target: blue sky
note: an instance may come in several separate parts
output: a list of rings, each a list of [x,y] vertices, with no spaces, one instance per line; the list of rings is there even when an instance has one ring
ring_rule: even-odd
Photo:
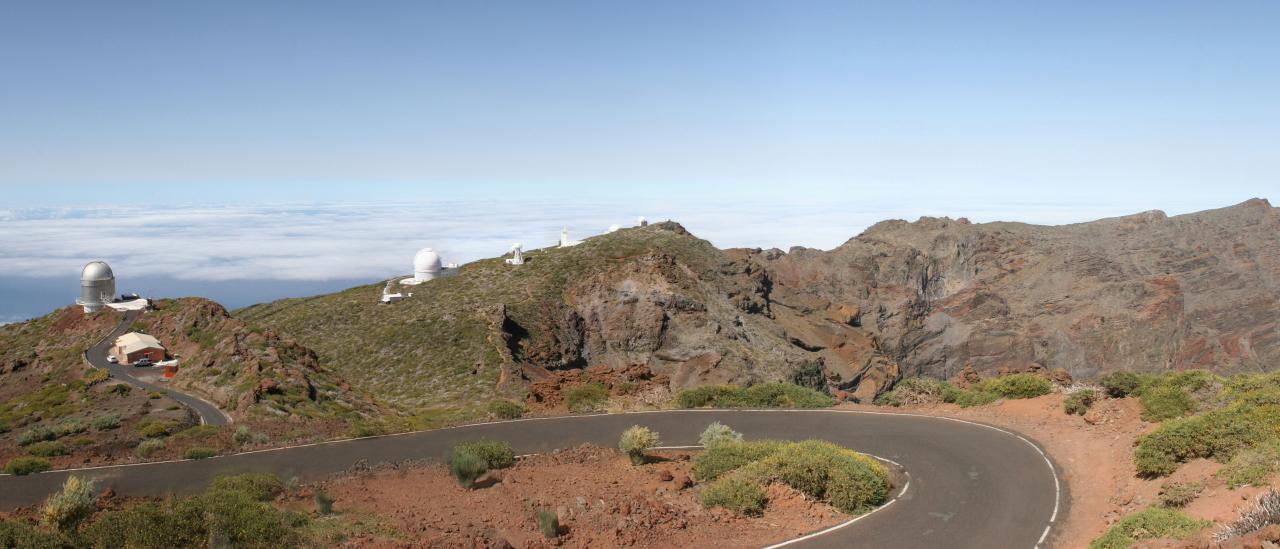
[[[319,2],[37,2],[9,5],[0,21],[0,183],[13,207],[116,202],[121,194],[171,200],[234,202],[286,199],[342,200],[382,193],[413,197],[612,196],[646,192],[694,198],[732,193],[902,197],[944,205],[957,197],[1079,202],[1099,198],[1129,203],[1133,209],[1233,203],[1280,187],[1280,32],[1280,4],[1273,2]],[[70,192],[69,184],[111,184],[114,193]]]

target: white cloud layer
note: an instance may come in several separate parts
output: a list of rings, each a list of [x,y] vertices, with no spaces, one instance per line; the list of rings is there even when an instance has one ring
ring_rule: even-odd
[[[518,241],[528,250],[556,242],[561,226],[567,226],[574,240],[601,233],[612,223],[630,227],[641,214],[652,221],[674,218],[694,233],[721,247],[835,247],[877,221],[889,218],[915,219],[921,215],[967,216],[975,221],[1022,220],[1040,223],[1064,223],[1133,212],[1116,206],[1060,206],[1025,204],[979,207],[955,206],[953,211],[928,211],[909,205],[849,201],[840,204],[753,200],[744,202],[727,195],[723,200],[673,204],[660,199],[570,204],[502,201],[462,201],[403,204],[382,203],[231,206],[119,207],[59,209],[0,209],[0,276],[65,277],[95,258],[109,261],[119,278],[142,275],[192,280],[282,279],[287,280],[378,279],[411,272],[411,259],[418,248],[429,246],[439,249],[446,260],[461,263],[502,254]]]

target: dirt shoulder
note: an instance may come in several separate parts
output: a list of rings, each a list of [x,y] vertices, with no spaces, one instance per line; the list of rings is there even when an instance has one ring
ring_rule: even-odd
[[[769,505],[761,517],[739,517],[721,509],[703,510],[692,489],[690,453],[669,451],[656,453],[660,460],[641,466],[632,466],[620,452],[592,445],[521,458],[514,467],[491,473],[488,487],[464,491],[442,464],[418,465],[341,478],[327,483],[326,490],[335,500],[335,511],[356,516],[381,516],[381,528],[348,539],[346,547],[688,547],[747,548],[778,542],[842,522],[849,517],[823,503],[810,500],[794,490],[777,484],[769,487]],[[564,533],[558,540],[549,540],[540,533],[535,518],[538,509],[555,510]]]

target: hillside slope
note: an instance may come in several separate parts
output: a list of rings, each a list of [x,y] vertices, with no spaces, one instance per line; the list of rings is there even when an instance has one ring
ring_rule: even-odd
[[[1060,369],[1085,379],[1104,371],[1206,368],[1226,373],[1274,368],[1280,361],[1280,211],[1259,198],[1233,207],[1168,218],[1159,211],[1054,228],[1014,223],[977,224],[944,218],[881,222],[834,250],[719,250],[670,222],[597,236],[578,246],[531,251],[528,264],[513,268],[497,258],[465,265],[456,276],[401,290],[415,294],[399,304],[378,304],[382,283],[312,298],[284,300],[242,309],[236,315],[294,337],[357,388],[420,412],[436,407],[473,406],[498,396],[541,400],[544,382],[559,387],[585,368],[626,374],[621,386],[649,382],[674,390],[701,384],[793,380],[830,389],[838,396],[866,401],[905,375],[953,376],[966,367],[990,374],[1001,370]]]
[[[557,372],[578,370],[590,365],[632,371],[642,382],[663,375],[674,388],[710,382],[740,383],[784,379],[805,365],[817,364],[807,353],[787,342],[781,330],[762,314],[767,308],[759,273],[671,222],[596,236],[574,247],[529,251],[525,266],[507,266],[499,257],[464,265],[457,275],[401,290],[415,295],[395,304],[378,303],[384,283],[353,288],[331,295],[279,301],[238,310],[236,315],[290,335],[309,347],[357,388],[420,411],[439,406],[476,405],[500,395],[522,399],[531,383],[555,378]]]
[[[0,326],[0,461],[26,454],[50,456],[57,466],[135,459],[135,447],[148,437],[139,431],[149,423],[163,423],[170,434],[198,423],[189,411],[167,397],[130,388],[106,379],[105,372],[92,369],[82,358],[82,353],[115,327],[121,316],[109,310],[87,315],[74,305],[25,322]],[[220,305],[204,299],[157,300],[157,310],[145,313],[132,328],[156,336],[183,365],[172,383],[178,389],[209,399],[234,417],[236,423],[275,443],[329,438],[365,424],[395,420],[387,408],[350,390],[321,366],[313,353],[300,345],[230,317]],[[175,440],[153,459],[179,455],[181,440]],[[222,438],[230,444],[229,430]]]

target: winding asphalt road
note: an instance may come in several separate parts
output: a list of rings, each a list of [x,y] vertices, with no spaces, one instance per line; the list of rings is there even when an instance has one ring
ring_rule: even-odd
[[[536,453],[588,442],[611,447],[625,428],[637,424],[656,429],[666,445],[694,445],[706,425],[719,420],[750,438],[824,439],[900,463],[910,475],[909,488],[890,505],[846,527],[801,541],[788,547],[945,548],[957,549],[1045,547],[1052,543],[1054,521],[1065,513],[1068,498],[1048,457],[1032,442],[1014,433],[967,421],[911,415],[837,410],[683,410],[671,411],[527,419],[268,450],[195,461],[181,461],[50,472],[18,477],[0,477],[0,508],[38,504],[72,473],[93,478],[121,495],[185,494],[200,491],[214,476],[247,472],[268,472],[307,483],[359,465],[424,458],[437,459],[456,442],[484,438],[508,441],[518,453]]]
[[[92,366],[106,370],[115,378],[142,389],[161,393],[186,406],[197,414],[202,424],[218,426],[230,423],[230,418],[214,405],[196,397],[172,389],[166,386],[145,382],[133,377],[130,370],[131,366],[109,363],[107,357],[116,339],[128,331],[131,326],[141,313],[141,311],[126,311],[123,317],[113,331],[85,352],[85,358]]]

